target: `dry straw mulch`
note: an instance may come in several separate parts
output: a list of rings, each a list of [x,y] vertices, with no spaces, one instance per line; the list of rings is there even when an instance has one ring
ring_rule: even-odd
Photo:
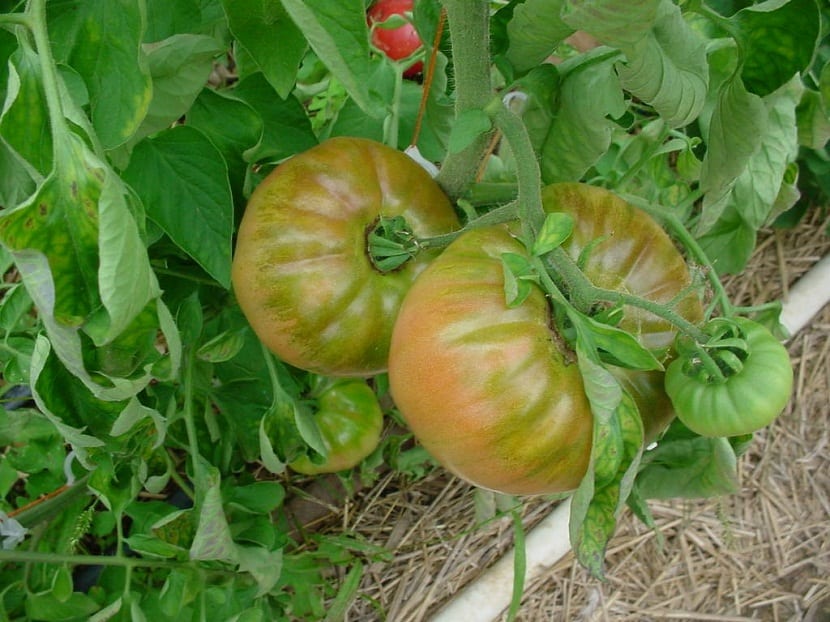
[[[676,500],[650,503],[663,541],[629,513],[624,514],[607,554],[607,582],[593,580],[568,554],[526,585],[519,620],[614,621],[687,620],[736,621],[753,620],[830,622],[830,364],[830,310],[828,306],[788,343],[796,371],[796,390],[789,408],[771,427],[757,434],[751,450],[740,459],[740,494],[706,500]],[[453,595],[512,547],[513,532],[509,517],[481,523],[474,506],[474,489],[440,470],[410,484],[391,474],[344,503],[332,506],[329,527],[358,535],[390,552],[389,560],[368,565],[357,598],[347,614],[346,620],[409,622],[427,620]],[[746,305],[782,298],[790,286],[830,249],[822,214],[818,210],[795,230],[766,233],[745,273],[725,283],[736,301]],[[522,505],[525,526],[529,529],[551,511],[556,502],[529,500]]]

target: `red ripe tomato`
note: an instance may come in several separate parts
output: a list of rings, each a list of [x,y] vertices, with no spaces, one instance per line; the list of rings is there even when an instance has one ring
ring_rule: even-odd
[[[375,27],[372,32],[372,43],[392,60],[399,60],[407,58],[418,50],[422,43],[420,37],[411,22],[397,28],[390,29]],[[368,22],[370,26],[384,22],[393,15],[404,15],[413,11],[413,0],[380,0],[372,5],[368,11]],[[411,78],[419,74],[423,69],[423,63],[420,60],[404,71],[404,77]]]
[[[443,466],[476,485],[511,494],[544,494],[572,490],[578,486],[590,461],[594,420],[574,354],[550,320],[550,302],[538,287],[521,305],[510,309],[505,302],[502,254],[526,252],[507,225],[470,230],[451,243],[416,280],[402,306],[393,332],[389,364],[390,389],[399,410],[419,441]],[[556,184],[543,189],[544,209],[573,214],[576,228],[562,248],[575,259],[582,259],[584,274],[597,285],[627,292],[665,304],[674,303],[675,310],[693,323],[702,319],[702,308],[697,296],[688,290],[691,280],[684,260],[662,228],[651,218],[608,191],[579,184]],[[658,434],[674,414],[663,390],[663,373],[619,370],[619,379],[638,405],[648,438]],[[644,346],[667,354],[676,334],[667,322],[639,309],[626,307],[620,326],[635,335]]]

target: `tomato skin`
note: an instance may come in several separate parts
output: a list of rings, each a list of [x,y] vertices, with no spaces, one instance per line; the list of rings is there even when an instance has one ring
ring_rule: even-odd
[[[665,387],[681,422],[694,432],[702,436],[715,437],[726,437],[752,433],[770,424],[785,408],[791,396],[794,376],[791,362],[786,349],[764,326],[744,318],[733,318],[743,332],[749,352],[741,370],[720,383],[706,383],[684,372],[685,359],[677,358],[668,365],[665,376]]]
[[[406,155],[372,140],[336,137],[282,163],[253,191],[239,228],[232,271],[234,291],[245,316],[262,342],[287,363],[308,371],[331,376],[369,376],[385,371],[392,329],[397,311],[411,283],[438,251],[422,253],[395,271],[382,273],[375,268],[367,252],[367,234],[380,216],[403,216],[415,234],[424,237],[446,233],[458,227],[457,216],[445,195],[429,175]]]
[[[593,418],[573,352],[565,350],[551,328],[549,303],[541,290],[535,287],[524,303],[513,309],[506,307],[501,256],[504,252],[525,254],[524,247],[505,225],[471,230],[454,241],[417,279],[400,310],[392,340],[389,369],[390,389],[401,414],[424,447],[449,470],[475,485],[510,494],[546,494],[576,489],[588,467],[592,443]],[[691,283],[685,262],[658,224],[608,191],[579,184],[556,184],[543,189],[545,210],[571,212],[576,218],[575,231],[563,247],[575,260],[591,241],[602,238],[592,249],[583,270],[593,282],[667,303]],[[662,373],[624,371],[618,372],[637,404],[651,439],[674,417],[663,389]],[[639,310],[627,308],[621,326],[633,332],[646,345],[667,352],[675,335],[666,322]],[[703,316],[698,297],[688,294],[675,308],[692,322]]]
[[[373,451],[379,444],[383,423],[383,414],[374,391],[362,380],[343,380],[326,387],[317,398],[317,410],[314,415],[315,419],[328,453],[326,460],[321,464],[314,463],[308,456],[304,456],[288,464],[292,469],[301,474],[312,475],[337,472],[355,467]]]
[[[392,60],[400,60],[408,57],[418,50],[422,44],[420,37],[415,28],[410,22],[402,26],[393,29],[375,28],[372,32],[372,42],[374,46],[381,50]],[[414,0],[379,0],[370,7],[367,14],[367,20],[370,26],[374,23],[381,23],[394,15],[403,15],[413,11]],[[419,61],[404,71],[404,77],[413,78],[423,71],[423,63]]]

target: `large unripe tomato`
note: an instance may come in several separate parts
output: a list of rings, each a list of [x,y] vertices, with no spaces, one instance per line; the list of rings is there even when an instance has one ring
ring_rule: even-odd
[[[400,412],[424,447],[449,470],[478,486],[512,494],[539,494],[566,491],[577,487],[589,463],[592,441],[593,419],[574,354],[550,322],[550,306],[541,289],[535,288],[522,305],[510,309],[505,302],[502,253],[526,253],[507,225],[471,230],[454,241],[417,279],[400,310],[391,345],[389,369],[391,391]],[[543,190],[545,210],[571,213],[576,221],[573,233],[562,247],[576,260],[583,254],[585,273],[596,285],[621,290],[667,304],[677,299],[675,309],[691,321],[698,321],[703,313],[696,295],[684,292],[691,282],[684,260],[660,226],[645,214],[606,190],[578,184],[556,184]],[[619,376],[641,410],[648,436],[655,436],[674,415],[662,387],[663,373],[620,371]],[[667,353],[675,334],[667,322],[640,310],[626,307],[622,327],[634,333],[645,346]]]
[[[371,140],[344,137],[331,139],[281,164],[254,190],[240,224],[232,271],[234,290],[242,310],[261,341],[288,364],[320,374],[335,376],[369,376],[385,371],[393,324],[402,300],[412,282],[436,253],[422,253],[394,271],[380,272],[367,251],[367,237],[380,217],[403,216],[416,236],[425,237],[446,233],[458,227],[457,216],[445,195],[427,173],[403,153]]]
[[[420,48],[422,43],[419,35],[412,23],[408,23],[393,29],[377,27],[372,30],[372,43],[392,60],[401,60],[410,56]],[[404,15],[412,12],[414,0],[378,0],[368,9],[367,18],[369,25],[385,22],[389,17],[396,15]],[[406,69],[403,75],[409,78],[414,77],[422,71],[423,63],[419,61]]]

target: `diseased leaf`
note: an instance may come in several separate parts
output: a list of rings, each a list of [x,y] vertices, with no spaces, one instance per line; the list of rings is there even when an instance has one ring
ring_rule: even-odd
[[[197,560],[214,560],[235,563],[239,562],[240,556],[237,546],[233,540],[229,525],[222,506],[222,499],[220,485],[220,476],[217,468],[204,464],[204,468],[206,481],[202,482],[200,488],[203,492],[203,497],[197,505],[199,512],[199,520],[196,532],[190,550],[190,558]]]
[[[21,45],[10,58],[7,100],[0,119],[0,134],[8,148],[12,149],[42,176],[46,176],[51,170],[53,158],[51,133],[38,56],[26,45]],[[7,170],[4,166],[0,168],[5,176]],[[15,168],[19,170],[23,168],[19,163]]]
[[[104,148],[112,149],[126,142],[138,128],[148,111],[152,95],[152,82],[141,47],[143,36],[143,11],[141,0],[72,0],[64,2],[48,4],[51,37],[55,44],[56,58],[67,63],[83,77],[89,92],[92,123]]]
[[[612,476],[605,471],[606,464],[600,472],[595,468],[604,457],[599,451],[608,451],[608,443],[604,442],[602,448],[595,451],[592,447],[591,466],[573,497],[570,519],[570,540],[577,559],[594,577],[604,578],[603,566],[606,547],[616,528],[617,519],[632,490],[642,454],[643,426],[636,405],[631,397],[623,392],[618,403],[608,422],[614,421],[613,429],[616,456],[613,461],[616,469]],[[596,417],[594,437],[600,441],[604,438],[598,434]],[[588,376],[583,373],[583,377],[590,377],[596,370],[586,368]]]
[[[741,76],[749,92],[764,96],[776,90],[809,67],[820,38],[821,16],[816,0],[768,0],[741,10],[731,17],[732,31],[737,33],[738,41],[743,50],[743,62]]]
[[[54,291],[44,294],[51,305],[40,310],[65,326],[78,327],[91,318],[94,311],[99,315],[92,330],[98,343],[112,338],[130,322],[157,291],[135,223],[126,205],[123,186],[109,167],[95,157],[76,136],[69,134],[58,150],[60,165],[41,185],[33,196],[23,204],[0,217],[0,240],[19,257],[21,253],[41,253],[48,262],[51,283],[40,284]],[[134,285],[129,292],[113,286],[120,279],[121,284],[129,280]],[[99,314],[102,303],[107,316]]]
[[[16,206],[27,198],[35,191],[36,185],[35,179],[40,177],[39,173],[13,149],[12,149],[0,135],[0,171],[4,171],[0,178],[0,205],[11,208]]]
[[[163,132],[136,145],[129,166],[124,172],[124,178],[136,191],[146,206],[148,214],[182,250],[186,252],[219,283],[226,287],[230,286],[231,241],[233,223],[233,207],[225,163],[221,154],[201,132],[189,126],[179,126]]]

